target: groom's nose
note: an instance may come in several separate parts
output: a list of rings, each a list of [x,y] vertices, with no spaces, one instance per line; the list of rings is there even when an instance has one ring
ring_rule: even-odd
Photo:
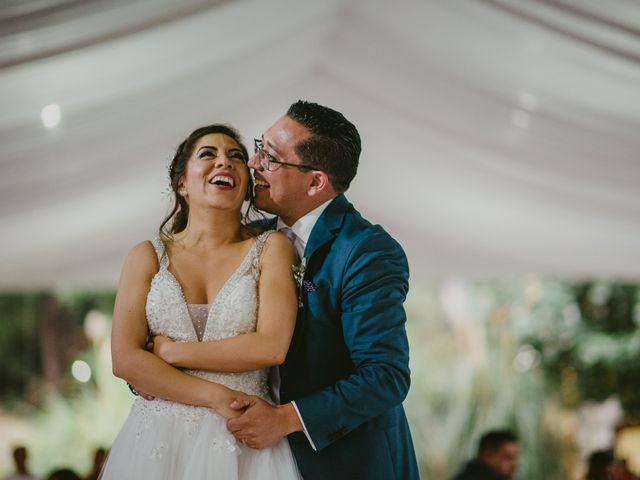
[[[263,169],[260,162],[259,153],[254,153],[249,159],[248,163],[247,163],[249,167],[259,171],[262,171]]]

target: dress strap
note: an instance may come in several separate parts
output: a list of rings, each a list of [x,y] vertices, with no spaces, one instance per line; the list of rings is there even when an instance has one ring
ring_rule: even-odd
[[[252,272],[253,278],[257,281],[260,276],[260,261],[266,242],[267,238],[276,230],[269,230],[262,233],[255,238],[255,241],[253,246],[252,259],[251,266],[252,264]]]
[[[160,237],[156,236],[152,241],[155,250],[157,255],[159,264],[161,268],[167,268],[169,261],[168,257],[166,253],[165,246]]]

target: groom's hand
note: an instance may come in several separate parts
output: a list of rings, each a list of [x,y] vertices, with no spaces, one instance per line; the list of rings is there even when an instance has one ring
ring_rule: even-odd
[[[227,429],[241,442],[253,449],[262,449],[272,447],[285,436],[292,432],[302,430],[302,426],[298,416],[292,404],[288,404],[280,406],[273,406],[256,396],[239,396],[231,403],[230,407],[235,410],[245,410],[240,417],[232,418],[227,421]]]

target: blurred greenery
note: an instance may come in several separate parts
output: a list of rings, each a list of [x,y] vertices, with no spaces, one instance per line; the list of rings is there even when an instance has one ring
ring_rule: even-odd
[[[567,299],[555,304],[555,315],[548,315],[548,291],[544,292],[544,301],[539,301],[532,310],[533,317],[542,323],[536,328],[530,328],[525,339],[533,345],[540,354],[543,368],[552,390],[560,392],[560,400],[566,406],[575,407],[589,400],[602,402],[615,392],[627,417],[631,419],[640,420],[640,390],[637,386],[637,380],[640,376],[640,295],[639,285],[599,281],[566,285],[554,285],[555,290],[562,290]]]
[[[640,378],[639,285],[603,281],[576,283],[546,279],[526,278],[497,281],[453,281],[413,286],[407,305],[413,381],[407,407],[423,476],[427,478],[449,479],[459,467],[475,455],[478,439],[486,430],[507,427],[519,434],[521,451],[518,479],[569,479],[576,463],[575,412],[585,402],[619,398],[628,420],[638,419],[640,394],[636,379]]]
[[[73,395],[50,394],[40,409],[29,418],[29,423],[36,433],[29,444],[33,453],[30,464],[35,472],[43,473],[60,466],[69,466],[78,472],[87,472],[91,465],[95,449],[101,447],[108,449],[118,433],[134,399],[125,383],[112,375],[109,347],[109,342],[105,339],[97,341],[94,346],[78,358],[85,361],[90,365],[92,373],[92,382],[84,384],[75,381],[77,388]]]
[[[508,428],[519,434],[521,454],[518,479],[566,479],[558,456],[559,440],[544,428],[544,413],[546,394],[542,372],[532,367],[531,360],[515,362],[523,350],[514,314],[518,314],[523,292],[511,282],[470,283],[450,282],[443,285],[426,285],[414,288],[407,305],[410,320],[408,325],[412,351],[412,389],[406,403],[423,478],[449,479],[464,463],[474,457],[479,437],[489,429]]]
[[[3,333],[0,337],[0,347],[3,357],[0,367],[0,403],[4,409],[24,408],[25,399],[30,406],[36,406],[45,399],[45,391],[51,389],[64,391],[64,388],[73,388],[75,383],[69,381],[61,372],[68,370],[71,360],[89,345],[83,330],[83,321],[90,310],[98,310],[111,315],[116,294],[112,291],[106,292],[71,292],[54,295],[46,292],[30,292],[26,293],[12,292],[0,293],[0,316]]]
[[[640,390],[636,387],[640,372],[640,286],[627,283],[599,281],[575,283],[531,277],[496,281],[454,281],[414,284],[406,304],[411,352],[412,386],[406,404],[423,478],[446,479],[475,454],[479,437],[488,429],[509,427],[519,435],[521,451],[518,479],[570,479],[576,456],[576,410],[586,402],[618,397],[628,419],[640,419]],[[133,399],[125,383],[112,376],[109,346],[110,320],[114,299],[114,292],[51,293],[0,293],[0,310],[3,332],[0,341],[3,358],[0,364],[0,425],[11,424],[0,459],[0,475],[7,473],[10,442],[25,437],[31,451],[31,470],[42,475],[55,466],[68,465],[80,472],[88,471],[94,448],[110,445],[123,422]],[[84,383],[72,378],[69,366],[78,359],[90,366],[93,377]]]
[[[2,353],[4,359],[0,363],[1,399],[0,418],[3,434],[0,438],[1,447],[0,476],[8,473],[10,468],[10,450],[14,444],[23,443],[29,447],[29,468],[37,474],[43,476],[55,467],[69,466],[82,473],[88,471],[96,448],[110,445],[123,422],[133,399],[125,383],[112,375],[110,353],[110,317],[115,296],[114,292],[84,292],[54,295],[42,293],[0,293],[0,313],[3,319]],[[55,382],[42,376],[51,365],[44,365],[43,344],[48,342],[43,336],[53,337],[49,343],[58,351],[47,357],[56,363],[61,377]],[[91,369],[91,380],[85,383],[77,381],[70,373],[71,362],[82,359]],[[6,345],[20,352],[18,359],[25,363],[17,371],[11,366],[14,355],[7,353]]]
[[[42,375],[41,361],[38,337],[38,322],[40,307],[44,297],[44,293],[15,293],[7,293],[0,295],[0,324],[3,332],[0,338],[0,350],[2,357],[0,364],[0,400],[4,406],[17,408],[33,387],[33,382]]]

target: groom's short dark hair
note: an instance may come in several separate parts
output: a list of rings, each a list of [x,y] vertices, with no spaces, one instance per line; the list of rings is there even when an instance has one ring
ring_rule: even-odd
[[[357,172],[359,157],[361,150],[361,143],[360,136],[355,126],[344,117],[341,113],[330,108],[315,103],[299,100],[291,105],[287,111],[287,115],[308,129],[312,135],[307,139],[298,143],[296,147],[296,152],[304,163],[326,172],[333,188],[339,193],[346,191]]]

